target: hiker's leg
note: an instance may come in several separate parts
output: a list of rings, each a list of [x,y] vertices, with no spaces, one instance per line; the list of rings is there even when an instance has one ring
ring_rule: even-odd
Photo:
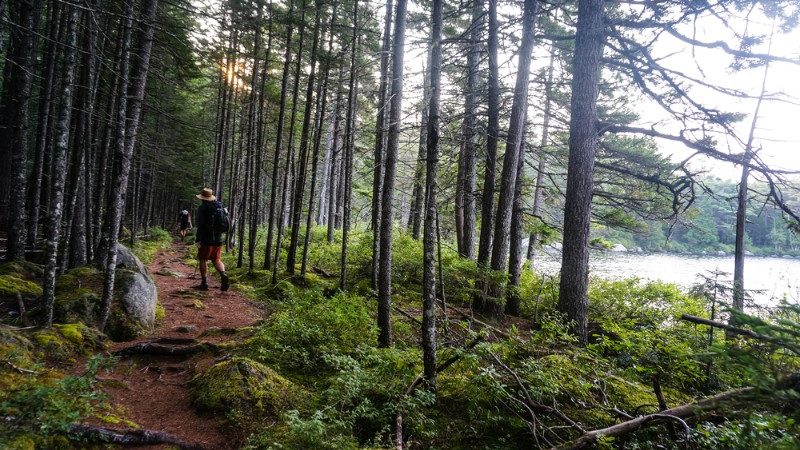
[[[215,259],[213,260],[216,270],[219,272],[221,281],[221,291],[227,291],[229,287],[229,278],[225,272],[225,268],[224,264],[221,259],[221,247],[219,247],[215,254]]]
[[[206,278],[208,269],[207,264],[207,260],[200,260],[199,263],[199,269],[201,276],[205,281]]]

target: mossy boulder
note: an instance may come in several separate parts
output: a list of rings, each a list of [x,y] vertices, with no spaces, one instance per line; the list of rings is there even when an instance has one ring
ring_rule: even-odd
[[[42,290],[38,282],[42,274],[42,268],[35,264],[23,261],[13,261],[0,265],[0,299],[16,299],[19,293],[24,299],[37,298],[42,295]]]
[[[225,413],[231,418],[238,417],[278,416],[283,412],[296,406],[302,397],[301,389],[269,367],[247,358],[236,357],[216,364],[196,376],[192,381],[192,404],[200,412]]]
[[[32,334],[31,338],[36,348],[42,351],[49,356],[58,359],[69,359],[79,355],[88,355],[106,348],[104,335],[97,330],[79,322],[80,323],[54,324],[51,328],[38,331]]]
[[[115,292],[112,307],[105,331],[110,338],[116,341],[132,340],[152,330],[158,317],[158,303],[156,286],[148,274],[120,267],[116,270]],[[69,322],[98,323],[103,284],[103,274],[91,267],[79,267],[71,270],[58,278],[56,289],[55,319],[60,322]],[[140,262],[128,264],[132,268],[143,267]],[[138,261],[135,256],[129,255],[134,261]]]

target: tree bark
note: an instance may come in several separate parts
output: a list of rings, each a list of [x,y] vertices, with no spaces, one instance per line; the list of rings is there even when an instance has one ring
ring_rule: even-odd
[[[551,114],[553,77],[555,57],[555,45],[551,46],[549,65],[547,71],[547,79],[545,85],[545,102],[543,116],[543,126],[540,146],[533,205],[532,214],[535,218],[539,215],[543,194],[543,189],[544,173],[546,166],[545,150],[549,142],[549,138]],[[527,252],[527,257],[532,269],[533,265],[533,261],[539,236],[537,232],[531,232],[529,236],[529,242]]]
[[[268,221],[267,230],[267,236],[263,269],[268,270],[271,268],[273,249],[272,250],[273,238],[273,230],[276,220],[276,199],[279,182],[279,164],[283,142],[283,133],[285,118],[287,89],[292,58],[291,45],[293,31],[292,20],[294,9],[294,0],[290,0],[290,5],[288,15],[289,18],[287,28],[286,45],[284,57],[284,65],[281,84],[281,88],[279,112],[276,133],[276,141],[273,162],[273,167]]]
[[[519,53],[518,69],[515,88],[500,184],[500,188],[496,216],[494,223],[494,233],[491,260],[491,269],[496,272],[504,272],[507,264],[509,248],[510,223],[514,201],[516,179],[521,169],[520,165],[524,158],[524,151],[521,150],[528,104],[528,90],[532,52],[534,43],[534,33],[538,0],[525,0],[524,6],[522,40]],[[503,285],[497,282],[495,278],[491,278],[488,294],[486,310],[496,314],[499,310],[499,305],[494,304],[503,297]]]
[[[48,145],[49,124],[55,73],[57,60],[56,44],[58,35],[59,23],[61,19],[60,9],[61,3],[57,1],[51,1],[49,10],[48,33],[48,38],[45,46],[43,75],[41,81],[39,91],[40,98],[38,107],[36,137],[33,167],[28,183],[27,202],[27,247],[34,249],[37,243],[40,212],[42,207],[41,200],[41,194],[45,155]]]
[[[287,254],[287,271],[291,274],[295,273],[296,257],[299,244],[299,235],[302,216],[306,174],[308,167],[308,154],[311,126],[311,119],[313,115],[314,91],[316,76],[316,68],[319,43],[320,18],[323,5],[320,0],[316,0],[316,8],[310,60],[310,72],[308,76],[305,98],[305,105],[298,159],[298,168],[293,197],[290,244]]]
[[[33,74],[33,50],[36,34],[36,25],[41,7],[41,0],[18,0],[10,3],[11,18],[18,25],[11,30],[12,36],[8,57],[10,67],[7,73],[9,81],[0,113],[5,129],[0,137],[0,155],[10,169],[6,174],[6,168],[0,169],[0,216],[7,232],[6,260],[25,260],[26,226],[26,199],[29,111]]]
[[[373,291],[378,292],[378,266],[380,251],[380,237],[381,199],[383,176],[383,169],[385,162],[384,150],[386,145],[385,120],[387,114],[386,107],[386,98],[388,86],[388,68],[390,53],[393,0],[387,0],[386,5],[380,61],[379,89],[378,96],[374,154],[373,185],[372,210],[371,222],[373,235],[373,250],[371,279]]]
[[[386,150],[386,159],[384,171],[383,191],[381,197],[381,232],[379,261],[378,296],[378,307],[379,347],[388,347],[392,345],[391,313],[392,279],[392,248],[393,206],[394,188],[398,155],[399,137],[403,87],[403,66],[404,56],[407,0],[398,0],[396,6],[392,61],[392,75],[388,138]]]
[[[136,138],[145,90],[153,41],[155,16],[157,11],[158,0],[145,0],[142,5],[138,54],[130,73],[130,84],[131,90],[128,94],[130,101],[126,102],[120,99],[120,103],[126,103],[127,109],[120,109],[121,117],[124,130],[117,137],[122,139],[122,145],[117,144],[116,172],[117,176],[112,192],[107,229],[109,240],[106,261],[103,295],[101,301],[100,330],[104,328],[109,315],[114,288],[117,253],[118,234],[123,212],[125,208],[125,195],[133,152],[136,142]]]
[[[432,23],[432,37],[430,67],[430,102],[427,129],[426,173],[425,194],[426,199],[423,244],[423,302],[422,337],[424,376],[429,388],[434,391],[436,387],[436,298],[435,251],[437,230],[436,179],[438,166],[439,126],[439,105],[441,85],[442,43],[442,0],[433,0]]]
[[[569,144],[569,156],[563,234],[562,268],[557,309],[573,323],[572,328],[580,343],[584,345],[588,342],[587,324],[588,320],[588,246],[593,188],[593,176],[597,142],[596,113],[601,58],[605,39],[604,16],[604,0],[579,0],[575,50],[573,58],[573,71]]]
[[[355,131],[357,88],[356,80],[357,74],[356,58],[360,41],[358,33],[358,0],[354,0],[353,27],[348,98],[347,118],[345,134],[344,175],[344,195],[343,199],[342,236],[341,264],[339,288],[344,292],[346,285],[349,230],[351,226],[351,213],[353,158],[355,143]]]
[[[415,169],[413,190],[412,191],[411,210],[409,215],[408,226],[410,232],[415,240],[419,240],[421,231],[422,221],[422,212],[425,207],[424,203],[425,193],[424,189],[425,175],[425,158],[427,151],[427,136],[429,117],[428,107],[430,96],[430,88],[431,54],[431,50],[429,47],[427,66],[424,71],[423,86],[422,117],[418,147],[418,152]]]
[[[492,245],[492,229],[497,146],[499,135],[499,94],[498,39],[499,27],[497,17],[497,0],[488,0],[488,41],[487,45],[488,57],[487,101],[488,111],[487,134],[487,144],[484,181],[482,192],[481,207],[481,221],[477,265],[479,270],[485,270],[488,266]],[[480,311],[484,311],[486,307],[483,275],[479,274],[478,280],[476,280],[473,307]]]
[[[462,161],[463,166],[462,187],[462,236],[460,250],[461,256],[471,259],[475,258],[475,226],[476,214],[475,207],[476,165],[478,138],[477,127],[477,118],[479,71],[480,56],[482,49],[480,40],[481,36],[483,9],[483,0],[474,0],[471,26],[469,51],[467,59],[468,70],[464,125],[464,149]]]
[[[277,282],[278,267],[281,251],[281,245],[283,234],[287,219],[287,206],[290,202],[288,197],[295,179],[294,173],[294,133],[300,84],[300,79],[305,29],[306,0],[301,0],[301,16],[299,30],[299,41],[295,64],[292,94],[292,107],[290,115],[288,143],[283,181],[281,206],[279,210],[279,219],[277,225],[277,229],[275,249],[272,271],[272,283]],[[292,213],[290,206],[289,217]]]
[[[43,302],[45,306],[45,321],[48,327],[52,324],[55,295],[55,287],[57,267],[58,249],[60,238],[66,176],[66,162],[70,136],[73,93],[76,61],[76,47],[79,10],[73,7],[65,6],[67,17],[65,48],[59,111],[55,133],[54,156],[53,160],[54,166],[53,194],[50,199],[50,204],[47,225],[46,252],[46,263],[43,284]]]

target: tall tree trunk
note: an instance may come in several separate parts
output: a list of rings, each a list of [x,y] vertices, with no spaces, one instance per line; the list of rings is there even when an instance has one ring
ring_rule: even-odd
[[[387,0],[384,21],[383,35],[381,47],[379,85],[375,138],[374,157],[372,210],[371,223],[373,235],[373,244],[372,271],[371,276],[372,288],[376,293],[378,289],[378,265],[380,250],[380,213],[384,160],[384,151],[386,143],[385,123],[386,113],[386,100],[388,85],[388,67],[390,55],[392,15],[393,0]]]
[[[331,160],[329,178],[328,196],[327,229],[327,241],[330,245],[334,240],[334,236],[336,213],[336,196],[339,189],[338,176],[340,163],[337,159],[339,153],[338,146],[341,116],[341,108],[343,93],[343,84],[344,76],[343,65],[340,65],[337,84],[338,88],[334,109],[333,134],[331,145]]]
[[[492,245],[492,229],[497,146],[499,135],[499,95],[498,38],[499,28],[497,16],[497,0],[488,0],[488,36],[487,49],[488,53],[487,104],[487,144],[484,181],[482,190],[481,209],[481,222],[477,261],[478,270],[485,270],[488,266]],[[484,300],[485,294],[484,275],[480,273],[475,285],[475,293],[472,306],[482,312],[487,306]]]
[[[431,67],[432,49],[429,47],[427,66],[424,71],[423,82],[422,118],[418,146],[418,154],[416,164],[411,204],[411,209],[408,222],[408,227],[411,232],[414,239],[419,240],[421,231],[422,221],[422,212],[425,208],[424,201],[425,160],[427,149],[427,137],[429,113],[428,106],[430,95],[430,75]]]
[[[521,141],[524,130],[528,104],[528,90],[532,52],[534,43],[534,32],[538,0],[524,0],[522,40],[520,47],[518,67],[510,120],[500,184],[500,189],[496,214],[491,261],[491,270],[498,272],[505,272],[508,257],[510,225],[520,156],[524,157],[524,153],[521,149]],[[496,313],[500,313],[498,302],[503,296],[503,285],[492,277],[488,291],[488,301],[487,310]]]
[[[393,223],[393,206],[394,188],[398,155],[400,123],[402,105],[405,38],[407,0],[398,0],[395,15],[395,25],[392,58],[392,74],[388,137],[384,173],[383,191],[381,198],[381,235],[380,242],[378,290],[378,316],[379,338],[378,343],[380,347],[388,347],[392,345],[391,311],[392,293],[392,245]]]
[[[475,228],[476,222],[475,197],[477,148],[478,144],[477,121],[478,91],[480,55],[482,51],[481,37],[483,10],[483,0],[474,0],[471,26],[469,51],[467,61],[468,69],[464,127],[463,175],[462,198],[463,217],[462,222],[461,256],[471,259],[475,258]]]
[[[436,181],[438,162],[439,128],[439,110],[442,52],[442,0],[433,0],[431,57],[430,62],[430,103],[427,127],[426,179],[425,186],[425,214],[423,244],[423,302],[422,337],[424,376],[429,388],[435,391],[436,385],[436,291],[435,258],[437,227]]]
[[[44,67],[39,90],[39,101],[37,119],[36,139],[34,151],[34,162],[28,184],[27,201],[27,247],[32,248],[36,247],[41,206],[41,194],[45,155],[47,149],[50,118],[49,114],[51,109],[55,70],[57,65],[56,50],[58,31],[61,18],[60,9],[61,3],[54,0],[50,2],[48,26],[48,38],[44,45],[46,49],[43,58]]]
[[[327,54],[325,61],[325,67],[322,72],[323,82],[318,86],[317,97],[317,114],[313,147],[313,152],[311,172],[312,176],[310,184],[308,211],[304,238],[301,268],[301,275],[305,276],[307,268],[309,246],[316,191],[318,158],[320,149],[322,134],[326,116],[328,89],[334,38],[334,28],[337,12],[338,2],[334,2],[328,27],[328,32],[329,36]]]
[[[290,246],[287,255],[287,271],[292,275],[295,271],[297,250],[299,243],[299,234],[302,216],[305,182],[308,160],[308,152],[313,111],[317,56],[319,41],[320,18],[323,7],[323,2],[317,0],[315,6],[315,19],[310,60],[310,71],[307,82],[304,116],[301,132],[301,140],[298,158],[298,168],[293,199],[294,205],[292,209]]]
[[[738,189],[735,236],[733,301],[732,308],[740,313],[744,311],[745,290],[744,281],[745,244],[747,212],[749,167],[753,152],[753,143],[761,106],[766,93],[766,87],[769,71],[769,61],[765,65],[760,94],[757,100],[747,142],[744,151],[741,178]],[[731,315],[730,323],[735,325],[737,321],[735,315]],[[772,37],[770,37],[768,55],[771,51]]]
[[[286,99],[289,76],[292,58],[291,48],[292,34],[293,34],[292,17],[294,10],[294,0],[290,0],[290,6],[288,14],[290,19],[287,26],[287,33],[285,45],[284,65],[281,86],[280,102],[278,119],[276,131],[276,141],[273,164],[269,212],[267,230],[267,236],[263,269],[268,270],[271,268],[273,236],[273,230],[276,219],[276,203],[279,180],[279,164],[283,142],[283,132],[285,119]]]
[[[128,94],[130,102],[123,102],[121,98],[120,103],[126,103],[126,109],[120,109],[124,131],[120,133],[123,142],[121,146],[117,143],[117,150],[121,151],[117,156],[115,163],[117,177],[113,186],[107,228],[109,243],[107,251],[103,295],[101,302],[100,329],[104,328],[110,312],[112,298],[114,290],[118,235],[123,212],[125,208],[125,190],[127,186],[132,157],[136,142],[136,138],[145,90],[152,48],[154,32],[154,24],[159,0],[144,0],[139,24],[140,28],[138,53],[130,72],[130,87],[132,88]],[[127,66],[126,62],[121,67]]]
[[[358,0],[354,1],[352,41],[348,98],[347,117],[345,135],[344,174],[344,193],[343,210],[341,264],[339,288],[344,291],[346,286],[348,247],[348,239],[351,223],[351,211],[353,158],[355,143],[355,131],[357,86],[355,82],[357,75],[356,57],[360,41],[358,33]]]
[[[597,142],[596,113],[601,58],[605,40],[604,9],[604,0],[579,0],[575,50],[573,57],[573,78],[571,88],[569,155],[564,220],[561,278],[557,308],[573,324],[572,328],[580,343],[585,345],[588,340],[587,324],[588,318],[588,246],[593,188],[593,176]]]
[[[264,149],[262,148],[264,141],[265,129],[265,93],[267,86],[270,62],[270,56],[272,48],[273,30],[273,10],[271,0],[268,6],[269,16],[269,20],[267,44],[260,81],[260,87],[258,97],[259,104],[258,110],[256,144],[255,183],[255,189],[252,206],[252,212],[253,216],[250,223],[248,254],[249,263],[248,268],[249,273],[253,273],[255,262],[255,248],[257,236],[257,230],[259,223],[259,214],[261,207],[263,156]],[[263,25],[259,19],[259,28]]]
[[[540,213],[541,205],[543,194],[543,189],[544,173],[546,169],[546,149],[549,143],[549,138],[551,114],[553,77],[554,70],[555,54],[556,48],[551,44],[549,65],[547,71],[547,77],[545,85],[545,102],[543,116],[543,124],[539,154],[532,212],[535,219]],[[532,270],[534,256],[538,242],[539,236],[538,232],[532,231],[529,236],[529,242],[527,252],[527,257]]]
[[[1,111],[5,128],[0,139],[0,155],[7,166],[10,161],[10,169],[5,179],[4,168],[0,173],[0,200],[0,216],[8,234],[6,253],[6,260],[21,260],[25,258],[26,229],[26,199],[29,111],[33,73],[33,50],[36,34],[36,26],[41,6],[41,0],[17,0],[10,3],[11,19],[18,25],[12,29],[12,43],[7,57],[10,67],[8,73],[10,81],[7,85],[8,91],[3,93],[4,99]]]
[[[522,260],[522,231],[523,215],[522,186],[524,178],[524,172],[526,143],[527,111],[523,120],[523,131],[520,140],[515,179],[509,235],[509,265],[508,269],[509,279],[509,288],[506,292],[506,300],[505,313],[514,316],[520,316],[520,296],[519,292]]]
[[[292,176],[294,169],[294,133],[298,102],[299,91],[305,29],[306,0],[301,0],[301,16],[299,30],[299,39],[293,83],[292,96],[292,109],[290,114],[288,144],[282,190],[282,197],[277,230],[275,251],[272,270],[272,283],[277,282],[278,264],[281,252],[281,244],[283,236],[284,227],[286,226],[287,216],[286,206],[290,203],[288,197],[296,177]],[[288,211],[290,216],[292,211]]]
[[[53,193],[48,213],[46,247],[46,263],[43,284],[43,302],[45,306],[45,321],[48,326],[52,325],[54,307],[58,249],[60,238],[66,176],[66,163],[71,125],[72,103],[76,61],[77,34],[79,11],[76,7],[65,6],[65,11],[67,18],[61,92],[57,123],[55,132]]]

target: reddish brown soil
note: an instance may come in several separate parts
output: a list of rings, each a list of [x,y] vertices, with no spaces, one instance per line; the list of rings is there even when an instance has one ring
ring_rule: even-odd
[[[189,442],[198,443],[209,449],[233,448],[233,436],[226,436],[221,417],[199,415],[191,408],[188,384],[197,368],[213,363],[213,354],[197,357],[137,356],[121,358],[112,372],[101,375],[106,391],[120,415],[144,428],[173,434]],[[192,338],[202,341],[218,342],[232,339],[227,335],[201,336],[212,327],[235,328],[251,325],[263,316],[263,312],[233,288],[226,292],[220,292],[218,278],[212,268],[209,279],[210,291],[198,291],[191,288],[200,282],[199,272],[193,277],[194,268],[183,262],[183,255],[195,249],[176,242],[171,248],[160,251],[148,269],[158,288],[159,299],[167,314],[152,334],[133,342],[117,343],[112,346],[111,351],[159,338]],[[165,267],[181,277],[165,276],[157,273]]]

